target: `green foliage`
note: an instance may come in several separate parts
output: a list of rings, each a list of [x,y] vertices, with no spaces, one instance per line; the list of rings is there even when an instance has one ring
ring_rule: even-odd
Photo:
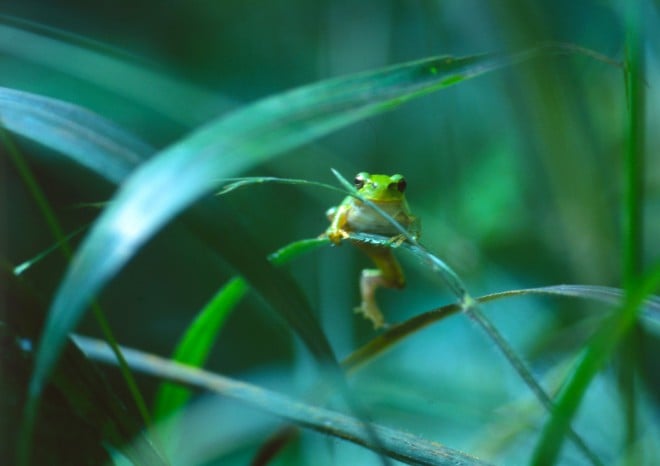
[[[173,360],[197,367],[203,367],[207,360],[222,326],[229,313],[233,310],[248,291],[248,285],[242,277],[235,277],[222,287],[207,305],[200,311],[198,315],[188,328],[174,352]],[[161,386],[157,395],[154,410],[156,419],[162,419],[182,408],[190,396],[190,391],[170,383]],[[301,240],[277,251],[269,256],[270,261],[276,265],[282,265],[295,257],[328,242],[322,238],[317,240]]]
[[[485,57],[458,59],[434,58],[375,72],[317,84],[258,102],[209,124],[157,154],[133,173],[124,183],[85,241],[56,296],[48,318],[37,358],[32,387],[32,396],[37,396],[56,358],[65,336],[77,323],[89,301],[154,232],[182,210],[208,192],[219,187],[221,180],[338,128],[389,109],[395,104],[443,87],[447,76],[474,76],[506,64],[508,60]],[[277,297],[285,298],[279,311],[295,320],[303,318],[307,323],[294,324],[313,353],[321,359],[334,360],[329,345],[320,331],[307,316],[311,312],[292,288],[281,295],[274,290],[269,301],[273,306]],[[237,233],[244,242],[249,233],[238,231],[239,222],[233,221],[231,236],[222,238],[226,256],[239,244],[236,240],[228,247]],[[257,247],[244,244],[243,257],[234,265],[240,267]],[[267,273],[263,270],[257,273],[264,278],[259,288],[268,289]],[[39,128],[30,138],[37,139],[45,132]],[[277,278],[285,290],[287,281]],[[248,261],[253,269],[259,260]],[[3,116],[3,120],[12,120],[12,114]]]
[[[10,2],[0,9],[0,248],[0,330],[3,409],[17,424],[1,451],[26,463],[38,446],[61,456],[63,462],[161,464],[165,453],[176,464],[292,464],[387,464],[388,458],[414,464],[654,464],[660,461],[659,388],[660,310],[656,237],[660,232],[658,193],[660,166],[650,154],[657,145],[657,65],[645,55],[658,35],[657,2],[499,2],[476,10],[469,3],[275,2],[254,7],[247,2],[185,2],[161,4],[141,0],[124,7],[62,2],[56,16],[37,1]],[[422,220],[422,238],[399,244],[374,235],[354,234],[337,249],[318,236],[326,228],[324,211],[354,189],[342,176],[360,172],[406,174],[411,211]],[[404,260],[407,289],[379,291],[378,299],[392,325],[378,334],[353,314],[362,259],[349,243],[364,241],[394,248]],[[115,352],[92,338],[74,337],[89,359],[122,366],[121,371],[100,367],[111,382],[98,375],[68,339],[73,331],[104,336]],[[68,431],[80,432],[78,459],[75,442],[43,434]],[[58,425],[58,399],[71,422]],[[221,397],[194,396],[193,388]],[[269,415],[293,425],[278,427]],[[145,406],[154,405],[154,426]],[[156,379],[133,379],[133,371]],[[348,441],[328,444],[324,436]],[[78,207],[99,203],[101,210]]]

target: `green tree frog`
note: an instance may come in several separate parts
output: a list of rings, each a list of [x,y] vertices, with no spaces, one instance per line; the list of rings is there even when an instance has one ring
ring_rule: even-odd
[[[362,271],[360,282],[361,304],[356,310],[370,320],[376,329],[383,327],[385,323],[383,315],[375,300],[375,292],[378,287],[395,288],[405,287],[405,279],[401,267],[389,247],[354,241],[355,245],[369,256],[378,269],[366,269]],[[392,176],[362,172],[355,177],[355,186],[359,194],[387,213],[412,235],[416,238],[420,232],[420,222],[411,213],[404,194],[407,185],[404,177],[398,173]],[[396,228],[373,208],[357,198],[348,195],[341,204],[328,210],[327,215],[331,223],[324,234],[335,244],[338,244],[352,232],[377,234],[393,237],[391,241],[403,241],[402,236]]]

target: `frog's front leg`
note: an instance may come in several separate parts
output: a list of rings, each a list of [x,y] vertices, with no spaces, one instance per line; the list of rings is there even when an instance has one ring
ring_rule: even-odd
[[[374,262],[378,269],[366,269],[362,271],[360,282],[361,300],[361,305],[355,310],[367,318],[372,321],[375,329],[385,326],[385,321],[382,313],[375,299],[375,292],[379,287],[392,288],[402,288],[405,284],[405,278],[398,262],[389,248],[360,243],[355,244],[366,253]]]
[[[341,240],[348,238],[349,234],[344,228],[347,222],[349,208],[343,204],[341,206],[329,208],[326,214],[331,223],[330,226],[326,229],[325,234],[333,244],[337,245],[340,244]]]
[[[420,220],[416,217],[410,215],[410,223],[407,227],[408,234],[415,242],[419,239],[421,232],[421,224]],[[388,240],[388,244],[398,247],[402,245],[406,241],[408,237],[403,234],[398,234],[392,237]]]

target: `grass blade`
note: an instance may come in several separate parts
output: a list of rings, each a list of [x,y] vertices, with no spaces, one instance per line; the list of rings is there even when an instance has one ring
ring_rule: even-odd
[[[470,295],[459,276],[443,261],[414,240],[408,233],[401,229],[412,244],[403,244],[414,254],[426,262],[443,280],[458,300],[461,311],[481,327],[488,336],[495,344],[502,354],[532,392],[544,408],[550,413],[553,409],[552,400],[534,376],[526,364],[517,354],[499,331],[480,310],[478,301]],[[601,465],[600,461],[577,433],[569,425],[567,433],[570,438],[575,444],[590,461],[593,465]],[[362,241],[373,242],[383,241],[375,235],[360,234],[352,234],[351,237]],[[386,241],[383,245],[387,245]]]
[[[420,314],[390,328],[385,332],[371,340],[366,344],[352,353],[342,362],[342,366],[349,371],[356,370],[404,339],[415,334],[419,330],[433,323],[460,312],[461,308],[459,304],[450,304]],[[486,304],[492,301],[513,297],[533,295],[558,296],[600,301],[610,305],[621,306],[624,301],[624,291],[616,288],[585,285],[556,285],[546,287],[519,289],[493,293],[475,298],[479,304]],[[642,311],[652,315],[660,314],[660,298],[650,295],[642,304]],[[655,321],[660,317],[653,317]]]
[[[22,61],[37,64],[49,70],[65,74],[116,94],[152,110],[180,124],[190,127],[200,123],[202,118],[215,114],[222,109],[233,107],[235,103],[228,101],[217,94],[186,83],[166,75],[141,64],[135,56],[127,55],[125,51],[110,48],[105,44],[72,34],[67,31],[16,18],[0,15],[0,52],[5,56],[15,57]]]
[[[643,252],[643,228],[642,213],[643,203],[645,135],[645,89],[644,76],[645,64],[644,53],[645,49],[642,14],[643,6],[636,4],[629,5],[626,44],[626,90],[628,109],[626,150],[624,157],[624,183],[623,216],[624,220],[623,237],[623,275],[624,287],[638,278],[641,272]]]
[[[17,134],[64,154],[69,158],[99,174],[111,182],[118,183],[127,177],[131,170],[155,152],[151,147],[126,131],[98,115],[82,108],[62,101],[11,89],[0,87],[0,125]]]
[[[39,209],[66,260],[70,262],[72,255],[72,250],[56,216],[46,197],[23,157],[16,147],[4,128],[0,128],[0,137],[8,149],[11,159]],[[115,352],[123,376],[139,411],[142,416],[146,426],[150,426],[150,416],[145,402],[131,373],[118,349],[117,343],[103,311],[99,303],[93,302],[91,306],[97,321],[105,337]],[[24,264],[14,269],[15,273],[28,267]]]
[[[128,359],[132,368],[143,373],[211,391],[220,395],[232,398],[283,418],[300,426],[314,430],[361,445],[410,464],[429,465],[484,465],[485,463],[469,455],[403,432],[379,426],[373,426],[382,444],[374,444],[365,432],[363,423],[353,418],[336,412],[306,404],[256,386],[180,364],[157,356],[126,348],[122,348]],[[84,337],[76,336],[75,341],[90,358],[114,364],[114,357],[110,354],[104,342]]]
[[[451,316],[459,313],[463,310],[460,303],[452,303],[417,315],[404,322],[389,327],[386,331],[355,350],[342,361],[342,367],[349,375],[359,370],[407,338],[413,336],[420,330],[432,324]],[[552,286],[511,290],[480,296],[475,299],[481,306],[492,301],[508,298],[531,295],[565,297],[592,300],[618,306],[622,305],[624,295],[623,290],[616,288],[585,285],[556,285]],[[295,436],[295,429],[285,428],[272,437],[275,441],[267,443],[268,457],[272,456]],[[660,314],[660,298],[651,296],[646,298],[642,304],[644,312],[652,315]],[[599,463],[598,459],[594,457],[595,463]]]
[[[556,408],[544,429],[534,452],[533,464],[553,464],[558,458],[567,426],[577,410],[590,383],[609,357],[618,341],[623,338],[621,354],[626,355],[619,361],[620,375],[619,386],[623,396],[626,416],[626,449],[631,452],[637,439],[637,404],[635,392],[635,364],[639,350],[638,336],[627,334],[636,321],[641,303],[645,296],[654,290],[652,274],[640,285],[644,242],[643,233],[643,208],[645,121],[645,86],[644,81],[645,55],[643,4],[634,2],[626,5],[626,43],[625,78],[628,109],[626,151],[624,157],[624,177],[622,249],[622,279],[627,297],[626,302],[617,315],[605,322],[596,335],[592,339],[570,380],[559,395]]]
[[[203,308],[184,334],[173,355],[173,360],[195,367],[202,367],[210,352],[226,316],[230,313],[247,292],[249,288],[247,282],[241,277],[235,277],[219,290],[209,303]],[[163,383],[159,389],[154,406],[154,418],[162,419],[182,407],[190,397],[190,391],[175,384]],[[269,260],[275,265],[282,265],[312,249],[328,243],[328,239],[319,239],[315,238],[294,242],[280,249],[269,256]]]
[[[641,284],[628,294],[624,303],[620,310],[604,322],[591,340],[572,375],[559,394],[555,405],[555,409],[543,430],[542,435],[535,449],[532,463],[536,465],[545,465],[555,463],[560,451],[563,440],[572,418],[577,410],[590,383],[614,350],[616,346],[636,322],[639,311],[647,297],[660,287],[660,265],[650,273]]]
[[[623,164],[624,168],[622,214],[623,220],[622,243],[622,281],[625,289],[630,292],[638,282],[643,270],[644,244],[644,185],[646,116],[645,51],[645,22],[643,16],[644,4],[632,3],[626,6],[626,49],[625,64],[626,92],[628,108],[626,135],[626,145]],[[619,372],[618,384],[622,395],[626,419],[626,450],[631,453],[638,438],[638,405],[636,393],[637,375],[639,368],[638,362],[641,358],[643,336],[642,329],[638,327],[624,340],[617,368]]]
[[[206,361],[221,327],[227,316],[248,290],[248,285],[241,277],[235,277],[219,290],[209,303],[204,307],[186,331],[174,352],[172,360],[196,367],[203,367]],[[153,416],[157,420],[163,419],[177,410],[186,403],[190,396],[190,391],[176,384],[164,383],[160,387],[155,399]]]

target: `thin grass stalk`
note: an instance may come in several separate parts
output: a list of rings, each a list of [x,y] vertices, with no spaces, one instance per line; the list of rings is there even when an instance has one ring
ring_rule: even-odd
[[[644,252],[643,221],[645,147],[645,92],[644,77],[645,71],[643,11],[646,3],[641,1],[628,3],[626,14],[626,49],[625,64],[626,92],[628,112],[626,142],[624,157],[624,173],[623,234],[622,282],[626,291],[630,292],[638,281],[642,272],[642,260]],[[624,340],[619,359],[619,384],[623,399],[626,424],[625,445],[626,451],[632,451],[638,435],[637,428],[637,401],[635,383],[636,366],[640,353],[641,328],[637,325]]]
[[[541,437],[534,451],[531,464],[538,466],[544,466],[556,463],[571,421],[575,415],[590,384],[614,351],[617,345],[630,330],[636,322],[645,299],[660,287],[660,263],[631,291],[626,294],[625,302],[617,312],[605,320],[598,330],[590,340],[575,369],[557,397],[555,404],[555,409],[543,429]]]
[[[623,238],[623,283],[625,289],[629,289],[633,282],[638,280],[642,271],[642,261],[644,244],[643,231],[643,175],[645,163],[645,113],[646,109],[644,76],[645,70],[643,18],[642,13],[645,2],[631,2],[628,5],[626,31],[625,82],[628,112],[626,142],[624,161]]]
[[[0,135],[11,160],[41,213],[65,260],[70,261],[73,255],[68,237],[64,232],[49,202],[27,163],[26,163],[19,150],[4,128],[0,128]],[[101,307],[97,302],[93,300],[91,307],[98,324],[105,338],[117,359],[120,370],[143,421],[147,427],[152,425],[151,418],[147,405],[139,389],[136,381],[121,351],[110,326]]]
[[[262,388],[257,386],[181,364],[152,354],[125,347],[124,350],[134,369],[144,374],[154,376],[177,383],[196,388],[200,388],[249,405],[255,408],[275,415],[305,428],[310,429],[363,446],[377,453],[409,464],[424,465],[468,466],[488,464],[470,455],[408,433],[376,425],[368,424],[376,435],[370,434],[364,421],[325,408],[314,406]],[[115,364],[103,341],[78,336],[74,340],[90,358],[106,363]]]

